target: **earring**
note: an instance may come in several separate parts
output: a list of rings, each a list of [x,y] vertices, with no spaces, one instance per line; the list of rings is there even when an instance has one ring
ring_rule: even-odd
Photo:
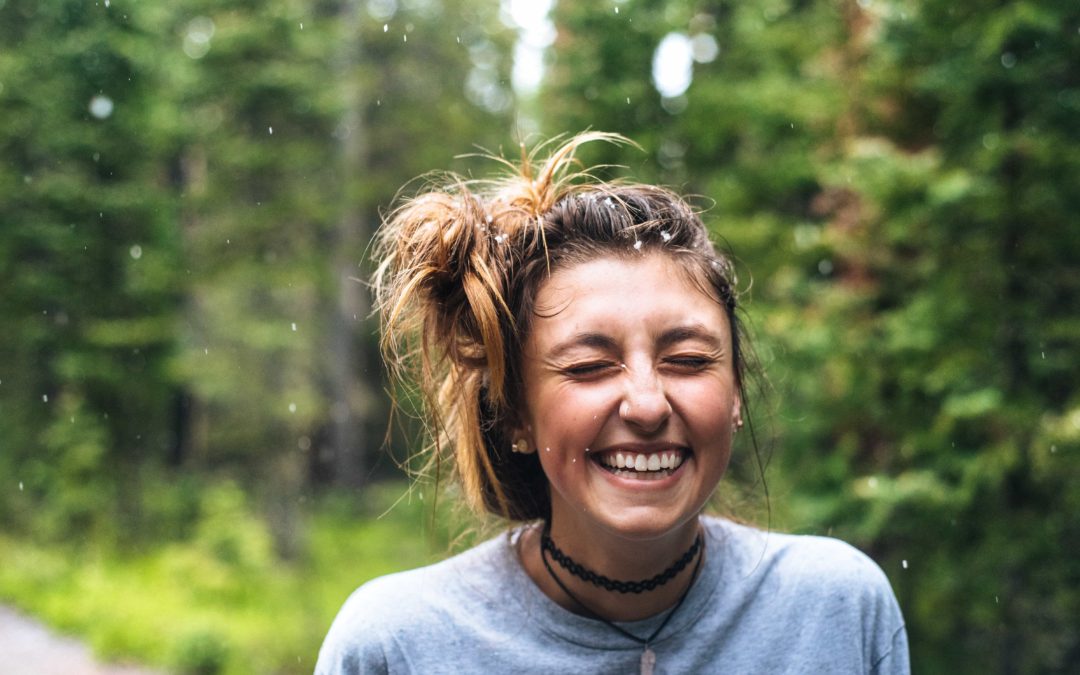
[[[737,416],[733,421],[733,434],[737,433],[742,428],[744,424],[743,420],[741,416]]]
[[[514,453],[527,454],[530,450],[528,441],[525,437],[521,437],[514,440],[511,446],[511,449]]]

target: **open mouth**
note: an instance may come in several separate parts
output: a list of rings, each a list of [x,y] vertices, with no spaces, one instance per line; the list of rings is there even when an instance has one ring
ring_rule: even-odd
[[[666,451],[650,453],[638,453],[626,451],[610,451],[594,455],[595,461],[605,470],[621,478],[641,480],[658,480],[671,475],[684,461],[687,451],[680,449],[671,449]]]

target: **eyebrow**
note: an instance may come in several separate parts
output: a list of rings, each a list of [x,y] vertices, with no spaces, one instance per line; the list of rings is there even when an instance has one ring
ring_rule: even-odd
[[[576,348],[581,347],[589,347],[604,350],[613,350],[616,346],[615,340],[609,336],[601,333],[593,332],[582,332],[574,335],[553,347],[547,354],[547,358],[552,359],[557,359]]]
[[[704,342],[710,347],[719,350],[723,348],[722,340],[708,330],[702,324],[695,323],[686,325],[674,327],[664,331],[657,340],[657,345],[661,350],[687,340],[698,340]],[[580,347],[586,347],[604,350],[614,350],[617,346],[616,341],[611,337],[605,334],[597,332],[580,332],[553,347],[547,354],[548,359],[557,359],[573,349]]]
[[[687,325],[674,327],[662,333],[657,344],[662,348],[666,348],[678,343],[689,340],[700,340],[715,349],[721,349],[723,341],[699,322]]]

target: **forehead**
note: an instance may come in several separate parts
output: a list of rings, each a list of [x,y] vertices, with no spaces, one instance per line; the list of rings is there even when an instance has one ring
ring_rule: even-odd
[[[603,257],[558,269],[540,287],[537,294],[529,340],[534,348],[542,349],[571,335],[585,331],[611,333],[639,327],[660,331],[679,325],[697,325],[725,337],[728,324],[724,309],[710,289],[710,285],[673,257],[661,254],[648,254],[634,257]]]

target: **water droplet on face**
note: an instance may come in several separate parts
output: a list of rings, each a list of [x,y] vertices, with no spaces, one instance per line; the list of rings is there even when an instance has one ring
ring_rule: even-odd
[[[663,241],[666,242],[670,241],[672,238],[672,236],[668,231],[664,230],[660,233]]]
[[[643,242],[640,240],[636,240],[633,246],[635,250],[639,250],[642,248]]]
[[[550,447],[546,447],[545,450],[546,452],[550,452]]]
[[[572,463],[576,463],[576,458],[572,458]]]

